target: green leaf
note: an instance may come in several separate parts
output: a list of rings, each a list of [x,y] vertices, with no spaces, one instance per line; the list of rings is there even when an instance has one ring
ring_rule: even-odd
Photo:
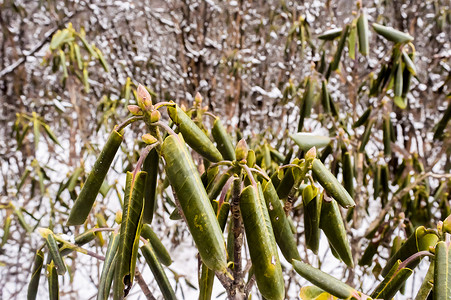
[[[41,249],[39,249],[36,253],[33,266],[31,273],[31,278],[28,286],[27,295],[27,300],[34,300],[36,299],[37,293],[39,286],[39,282],[43,265],[44,255]]]
[[[351,250],[343,220],[341,215],[340,210],[336,201],[332,199],[330,202],[324,200],[321,207],[320,227],[326,235],[331,245],[336,252],[346,265],[352,268],[354,265]]]
[[[343,168],[342,172],[343,176],[343,185],[351,197],[352,198],[354,198],[354,167],[352,161],[350,152],[347,151],[342,154],[342,162]]]
[[[402,267],[400,269],[401,262],[399,259],[393,266],[390,271],[381,283],[377,286],[375,290],[371,295],[372,298],[377,299],[392,299],[395,295],[402,287],[413,272],[411,269]]]
[[[328,41],[333,40],[341,35],[341,34],[343,30],[342,28],[333,28],[335,29],[331,29],[324,32],[318,36],[318,39],[324,40]]]
[[[212,135],[217,145],[217,148],[222,155],[225,160],[228,160],[233,161],[236,159],[235,152],[235,148],[232,143],[231,137],[230,136],[227,132],[219,118],[216,118],[213,124],[213,126],[211,130]]]
[[[102,52],[96,47],[93,44],[92,47],[96,53],[100,63],[106,72],[109,72],[109,68],[108,64],[105,59]]]
[[[434,272],[435,274],[434,267],[435,263],[430,263],[428,270],[421,285],[415,298],[415,300],[427,300],[431,290],[432,290],[433,286]]]
[[[84,223],[93,205],[97,195],[105,178],[110,166],[123,139],[123,136],[115,130],[113,130],[110,135],[102,151],[96,161],[93,168],[86,181],[80,193],[71,210],[67,224],[68,225],[80,225]]]
[[[49,138],[56,144],[62,147],[55,135],[50,128],[46,123],[40,122],[40,124],[44,129]]]
[[[366,123],[368,119],[371,114],[372,110],[372,108],[371,106],[367,108],[367,109],[352,126],[354,128],[358,127]]]
[[[334,198],[340,205],[346,208],[353,207],[355,206],[355,202],[346,190],[338,181],[334,175],[329,171],[319,159],[314,159],[313,163],[312,168],[313,173],[318,181],[328,194]]]
[[[367,56],[369,52],[369,35],[368,22],[366,12],[362,12],[358,19],[357,25],[359,44],[359,50],[362,55]]]
[[[117,251],[119,243],[120,233],[114,232],[110,234],[107,251],[105,255],[105,259],[102,270],[98,289],[97,300],[106,300],[109,298],[110,290],[114,276],[117,256]]]
[[[59,251],[59,248],[56,242],[54,235],[52,231],[46,228],[39,228],[38,231],[41,235],[41,236],[45,238],[47,246],[48,246],[49,252],[53,262],[54,262],[56,269],[59,275],[64,275],[66,271],[66,267],[62,257]]]
[[[244,189],[240,196],[240,208],[250,255],[258,288],[264,298],[271,299],[284,299],[285,295],[284,281],[276,244],[271,223],[261,190],[260,182],[257,188],[253,186],[249,186]]]
[[[316,255],[318,253],[320,237],[320,229],[319,231],[321,212],[322,200],[322,196],[318,193],[318,189],[312,185],[308,185],[302,192],[302,196],[304,208],[304,224],[305,240],[307,247],[313,251]]]
[[[322,148],[326,146],[331,142],[330,138],[326,136],[314,135],[314,134],[298,132],[298,133],[291,134],[289,135],[292,140],[299,146],[301,150],[306,151],[310,150],[312,147],[316,147],[318,149]]]
[[[373,126],[375,121],[374,119],[370,119],[367,124],[365,128],[365,130],[361,138],[360,146],[359,148],[359,152],[363,153],[365,151],[365,147],[367,144],[369,140],[371,132]]]
[[[89,44],[85,38],[83,34],[80,34],[76,33],[76,34],[80,39],[82,43],[86,50],[90,53],[91,57],[96,58],[97,58],[97,54],[96,53],[93,49]]]
[[[349,24],[348,26],[347,24],[341,35],[340,40],[337,46],[337,49],[334,56],[333,60],[330,65],[330,70],[333,71],[334,71],[338,69],[342,54],[344,47],[346,43],[347,38],[350,28]]]
[[[58,277],[57,270],[53,261],[53,259],[47,266],[48,285],[49,295],[49,300],[58,300],[59,298],[59,290]]]
[[[33,122],[34,144],[35,142],[35,151],[37,151],[39,143],[40,135],[40,123],[36,113],[34,112],[32,113],[33,119],[32,117]]]
[[[446,129],[448,123],[451,118],[451,101],[449,101],[448,104],[447,108],[445,111],[443,116],[437,124],[436,127],[434,134],[434,139],[437,140],[443,140],[444,134],[443,134],[445,129]],[[451,99],[451,96],[446,97],[450,99]]]
[[[117,261],[116,260],[114,287],[114,299],[121,299],[127,295],[131,289],[135,273],[135,268],[140,234],[142,225],[143,209],[143,200],[144,186],[147,174],[146,172],[141,171],[136,173],[127,172],[126,185],[123,210]]]
[[[67,78],[68,76],[68,72],[67,68],[66,61],[65,53],[61,50],[59,50],[60,63],[61,67],[63,70],[63,80]]]
[[[399,260],[403,261],[412,255],[420,251],[424,251],[429,250],[429,247],[433,246],[437,243],[438,239],[436,233],[432,230],[428,230],[423,226],[419,226],[415,231],[407,240],[395,254],[389,259],[386,265],[382,271],[382,276],[386,276],[391,269],[394,264]],[[411,269],[415,268],[420,263],[420,258],[413,261],[406,266]]]
[[[201,300],[210,300],[212,295],[213,285],[215,276],[214,271],[210,270],[204,263],[202,263],[200,272],[201,274],[199,278],[199,295],[198,299]]]
[[[184,139],[188,145],[198,153],[207,159],[212,162],[218,162],[224,160],[221,154],[208,137],[191,119],[179,106],[174,107],[169,107],[167,108],[169,116],[176,125],[182,134]]]
[[[80,51],[80,48],[78,44],[74,42],[73,44],[75,57],[77,62],[78,69],[81,70],[83,69],[83,64]]]
[[[171,265],[172,261],[171,257],[169,253],[158,237],[148,224],[144,224],[141,231],[141,236],[145,239],[150,241],[152,248],[156,255],[159,261],[163,264],[167,266]]]
[[[414,63],[408,54],[404,51],[402,51],[402,58],[406,66],[406,67],[410,73],[414,76],[416,76],[416,68]]]
[[[355,59],[355,51],[356,47],[357,31],[356,20],[353,20],[350,31],[348,39],[348,48],[349,58],[353,60]]]
[[[169,135],[165,140],[161,148],[161,153],[166,162],[165,167],[166,173],[178,199],[179,203],[187,222],[189,230],[197,246],[202,261],[211,269],[225,273],[227,268],[227,263],[224,238],[206,192],[196,168],[180,136]]]
[[[71,38],[71,33],[68,29],[64,29],[62,30],[58,30],[52,37],[50,44],[50,50],[55,50],[58,48],[69,39]]]
[[[11,215],[7,215],[7,216],[5,219],[5,220],[3,228],[3,234],[0,246],[0,249],[5,245],[9,237],[10,228],[11,222]]]
[[[433,295],[434,300],[445,299],[451,299],[451,248],[449,242],[439,241],[435,248],[435,257],[434,261],[435,265]]]
[[[299,296],[302,300],[333,300],[337,299],[337,298],[321,289],[315,286],[305,286],[301,288]]]
[[[283,206],[271,181],[269,181],[263,184],[263,192],[264,198],[274,234],[275,239],[282,253],[286,260],[290,262],[293,258],[299,260],[300,256],[297,247],[296,241],[293,234],[291,230],[290,224],[283,208]]]
[[[159,157],[158,153],[154,147],[150,152],[144,161],[142,169],[143,171],[147,172],[148,175],[146,180],[144,198],[144,205],[143,222],[150,224],[152,221],[155,208],[157,190],[156,192],[158,178],[159,164]]]
[[[395,29],[391,27],[387,27],[373,22],[372,26],[373,28],[377,33],[385,38],[390,41],[397,43],[403,43],[412,41],[414,38],[408,34],[402,32]]]
[[[324,110],[324,113],[328,114],[331,110],[330,103],[330,96],[327,87],[327,82],[326,80],[322,80],[321,98],[321,102]]]
[[[26,222],[23,214],[21,208],[14,207],[14,212],[18,219],[19,223],[28,233],[32,233],[33,231],[33,230],[27,222]]]
[[[160,263],[150,242],[146,242],[141,248],[141,251],[146,260],[147,264],[148,264],[161,291],[165,300],[177,299],[175,295],[174,291],[170,284],[168,279]]]
[[[343,299],[347,299],[351,297],[355,297],[359,300],[359,293],[353,288],[344,283],[332,276],[320,270],[302,262],[297,260],[293,260],[292,264],[295,271],[301,276],[325,291],[336,297]]]

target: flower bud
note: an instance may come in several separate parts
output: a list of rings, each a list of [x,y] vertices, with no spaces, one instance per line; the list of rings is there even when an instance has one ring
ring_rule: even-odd
[[[148,108],[152,107],[151,95],[143,85],[139,84],[137,89],[138,99],[138,103],[139,103],[141,107],[145,107],[146,109],[150,109]]]
[[[248,147],[246,141],[243,139],[241,139],[238,143],[235,150],[236,160],[239,161],[246,160],[248,153]]]
[[[197,92],[194,99],[195,103],[200,105],[202,102],[202,97],[200,93],[198,92]]]
[[[115,217],[115,221],[117,224],[121,224],[122,222],[122,211],[120,210],[119,209],[116,213]]]
[[[442,228],[443,232],[446,232],[451,234],[451,215],[447,217],[443,222]]]
[[[309,149],[305,155],[305,158],[307,161],[311,161],[316,158],[316,147],[312,147],[310,150]]]
[[[139,116],[143,115],[143,113],[139,106],[135,105],[128,105],[127,108],[131,114],[135,116]]]
[[[148,133],[142,136],[142,139],[145,143],[150,145],[156,143],[158,140],[152,135]]]
[[[253,150],[249,150],[247,154],[247,163],[246,163],[248,167],[253,167],[256,161],[256,156],[254,151]]]
[[[159,111],[157,110],[153,110],[155,111],[152,111],[150,119],[151,123],[158,122],[160,119],[161,115]]]

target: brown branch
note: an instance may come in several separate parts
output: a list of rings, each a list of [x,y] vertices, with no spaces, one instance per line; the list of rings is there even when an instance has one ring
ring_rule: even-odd
[[[8,74],[12,72],[24,63],[25,63],[28,57],[32,56],[43,47],[46,43],[50,41],[51,38],[61,26],[67,22],[73,17],[77,14],[81,12],[81,10],[72,13],[67,16],[61,21],[59,25],[45,33],[44,38],[44,39],[37,44],[22,57],[12,64],[0,71],[0,78],[1,78]]]
[[[141,274],[137,269],[135,272],[135,276],[136,280],[144,294],[147,300],[156,300],[152,293],[149,289],[147,284]]]
[[[404,188],[395,195],[392,198],[389,202],[385,204],[378,216],[373,221],[365,232],[365,236],[371,232],[381,223],[385,216],[388,212],[394,205],[396,203],[405,195],[418,185],[420,182],[429,177],[438,178],[451,178],[451,174],[438,174],[430,172],[422,174],[411,184]]]

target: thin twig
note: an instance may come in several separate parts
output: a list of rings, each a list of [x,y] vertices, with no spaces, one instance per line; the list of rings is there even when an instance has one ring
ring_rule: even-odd
[[[396,203],[405,195],[418,185],[422,181],[428,177],[439,178],[451,178],[451,174],[439,174],[428,172],[420,175],[414,182],[403,189],[393,196],[388,203],[384,206],[379,214],[366,231],[365,236],[374,230],[380,223],[388,212],[394,205]]]
[[[141,274],[137,269],[135,272],[135,276],[136,280],[144,294],[147,300],[156,300],[156,299],[153,295],[144,279]]]
[[[12,72],[24,63],[25,63],[28,57],[32,56],[44,46],[63,24],[64,24],[77,14],[81,12],[81,9],[80,11],[76,11],[70,14],[63,19],[58,26],[50,30],[44,35],[44,39],[34,46],[31,50],[27,51],[28,53],[26,54],[11,65],[7,67],[0,72],[0,78]]]
[[[141,120],[145,117],[141,116],[134,116],[126,120],[122,123],[116,126],[115,130],[119,132],[120,131],[130,124],[139,120]]]

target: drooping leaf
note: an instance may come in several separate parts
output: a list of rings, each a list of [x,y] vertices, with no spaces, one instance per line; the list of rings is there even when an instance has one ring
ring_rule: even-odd
[[[144,205],[143,222],[150,224],[152,221],[155,208],[156,196],[156,192],[158,177],[159,155],[155,148],[150,151],[150,152],[144,161],[142,170],[148,173],[146,180],[144,198]]]
[[[155,253],[159,261],[163,264],[167,266],[171,265],[172,261],[171,257],[169,253],[158,237],[148,224],[146,224],[142,226],[141,235],[142,237],[150,242],[153,250]]]
[[[52,259],[55,265],[56,270],[59,275],[64,275],[66,271],[66,267],[62,257],[59,251],[59,248],[56,242],[54,235],[52,231],[46,228],[39,228],[38,230],[42,237],[44,237]]]
[[[369,35],[368,22],[366,12],[362,12],[358,19],[357,25],[359,44],[359,50],[362,55],[367,56],[369,52]]]
[[[96,161],[92,170],[71,210],[67,224],[68,225],[80,225],[84,223],[93,205],[97,195],[105,178],[110,166],[123,139],[123,136],[115,130],[113,130],[110,135],[102,151]]]
[[[413,272],[410,268],[400,267],[402,261],[398,260],[393,266],[382,282],[378,285],[371,295],[372,298],[377,299],[392,299],[398,291],[399,291]]]
[[[377,33],[385,38],[390,41],[397,43],[403,43],[412,41],[414,38],[408,34],[402,32],[391,27],[384,26],[373,22],[372,26],[373,28]]]
[[[334,40],[336,38],[340,36],[343,30],[342,28],[333,28],[335,29],[331,29],[324,32],[318,36],[318,39],[330,41],[330,40]]]
[[[439,241],[435,248],[435,257],[434,261],[435,265],[434,270],[434,282],[433,295],[434,300],[445,299],[451,299],[451,248],[449,242]]]
[[[434,272],[435,274],[434,267],[435,263],[430,263],[428,270],[419,289],[415,298],[415,300],[427,300],[429,295],[432,290],[433,286]]]
[[[293,260],[292,264],[295,271],[304,278],[314,284],[318,287],[336,297],[343,299],[347,299],[354,296],[354,297],[359,298],[359,293],[353,288],[344,283],[332,276],[322,271],[307,264],[297,260]]]
[[[338,181],[334,175],[329,171],[319,159],[314,159],[312,169],[315,176],[318,181],[325,190],[331,196],[342,206],[346,208],[353,207],[355,206],[355,202],[346,190]]]
[[[260,183],[258,183],[258,189],[253,186],[249,186],[244,189],[240,196],[240,208],[248,245],[257,285],[259,290],[264,297],[268,299],[284,299],[285,294],[284,281],[276,244],[271,223],[261,190]]]
[[[116,232],[112,232],[110,236],[104,262],[102,269],[101,276],[99,282],[98,292],[96,300],[107,300],[109,297],[111,287],[114,277],[117,255],[117,251],[119,243],[120,234]]]
[[[419,226],[415,231],[407,240],[395,254],[390,258],[385,266],[382,271],[382,276],[386,276],[391,269],[394,264],[399,260],[403,261],[412,255],[420,251],[424,251],[429,250],[429,246],[434,246],[437,242],[438,238],[436,234],[433,230],[428,230],[423,226]],[[411,269],[415,268],[420,262],[420,257],[410,263],[407,267]]]
[[[222,155],[224,159],[232,161],[236,159],[235,153],[235,149],[232,143],[231,137],[230,136],[227,132],[219,118],[216,118],[213,124],[213,126],[211,130],[212,135],[217,145],[217,147],[219,151]]]
[[[293,258],[299,260],[300,256],[297,247],[296,241],[290,227],[290,224],[283,208],[283,206],[271,181],[269,181],[263,184],[263,192],[264,198],[274,234],[275,240],[286,260],[290,262]]]
[[[326,235],[331,245],[336,252],[346,265],[352,268],[354,265],[350,245],[347,237],[346,230],[344,224],[338,205],[336,201],[332,199],[331,201],[323,201],[321,208],[320,227]]]
[[[299,146],[301,150],[306,151],[307,151],[313,147],[315,147],[318,149],[322,148],[326,146],[331,142],[330,138],[326,136],[314,135],[314,134],[298,132],[299,133],[290,134],[291,139]]]
[[[334,57],[330,65],[330,70],[333,71],[337,70],[338,69],[342,54],[348,35],[350,28],[350,26],[346,24],[345,28],[342,33],[338,44],[337,47],[337,49],[334,55]]]
[[[31,278],[28,285],[27,296],[27,300],[35,300],[36,298],[40,280],[42,267],[43,267],[44,255],[43,251],[40,248],[36,253],[33,266],[31,273]]]
[[[53,259],[47,266],[48,285],[49,295],[49,300],[58,300],[59,298],[59,290],[58,275],[56,267],[53,261]]]
[[[201,155],[207,159],[212,162],[217,162],[223,160],[223,158],[221,154],[208,137],[191,119],[179,106],[174,107],[168,107],[168,113],[173,122],[175,123],[182,134],[184,139],[189,146]]]
[[[165,300],[174,300],[178,298],[175,295],[174,291],[160,263],[150,242],[146,242],[141,248],[141,252],[145,258],[147,263],[148,264],[161,291]]]
[[[136,174],[127,172],[126,188],[125,193],[120,235],[117,258],[115,269],[114,290],[114,299],[121,299],[127,295],[132,285],[135,273],[135,268],[139,243],[139,239],[142,225],[143,209],[143,200],[144,186],[147,174],[146,172],[141,171]]]
[[[319,231],[321,212],[322,201],[322,196],[318,192],[317,188],[309,184],[302,192],[302,196],[304,208],[304,228],[306,245],[310,249],[316,254],[318,253],[320,238],[320,229]]]
[[[202,260],[210,269],[226,273],[227,263],[224,238],[204,187],[194,164],[180,136],[169,135],[165,140],[161,149],[161,153],[165,160],[165,169],[170,182],[176,194],[182,210],[188,223],[188,227],[200,254]]]

